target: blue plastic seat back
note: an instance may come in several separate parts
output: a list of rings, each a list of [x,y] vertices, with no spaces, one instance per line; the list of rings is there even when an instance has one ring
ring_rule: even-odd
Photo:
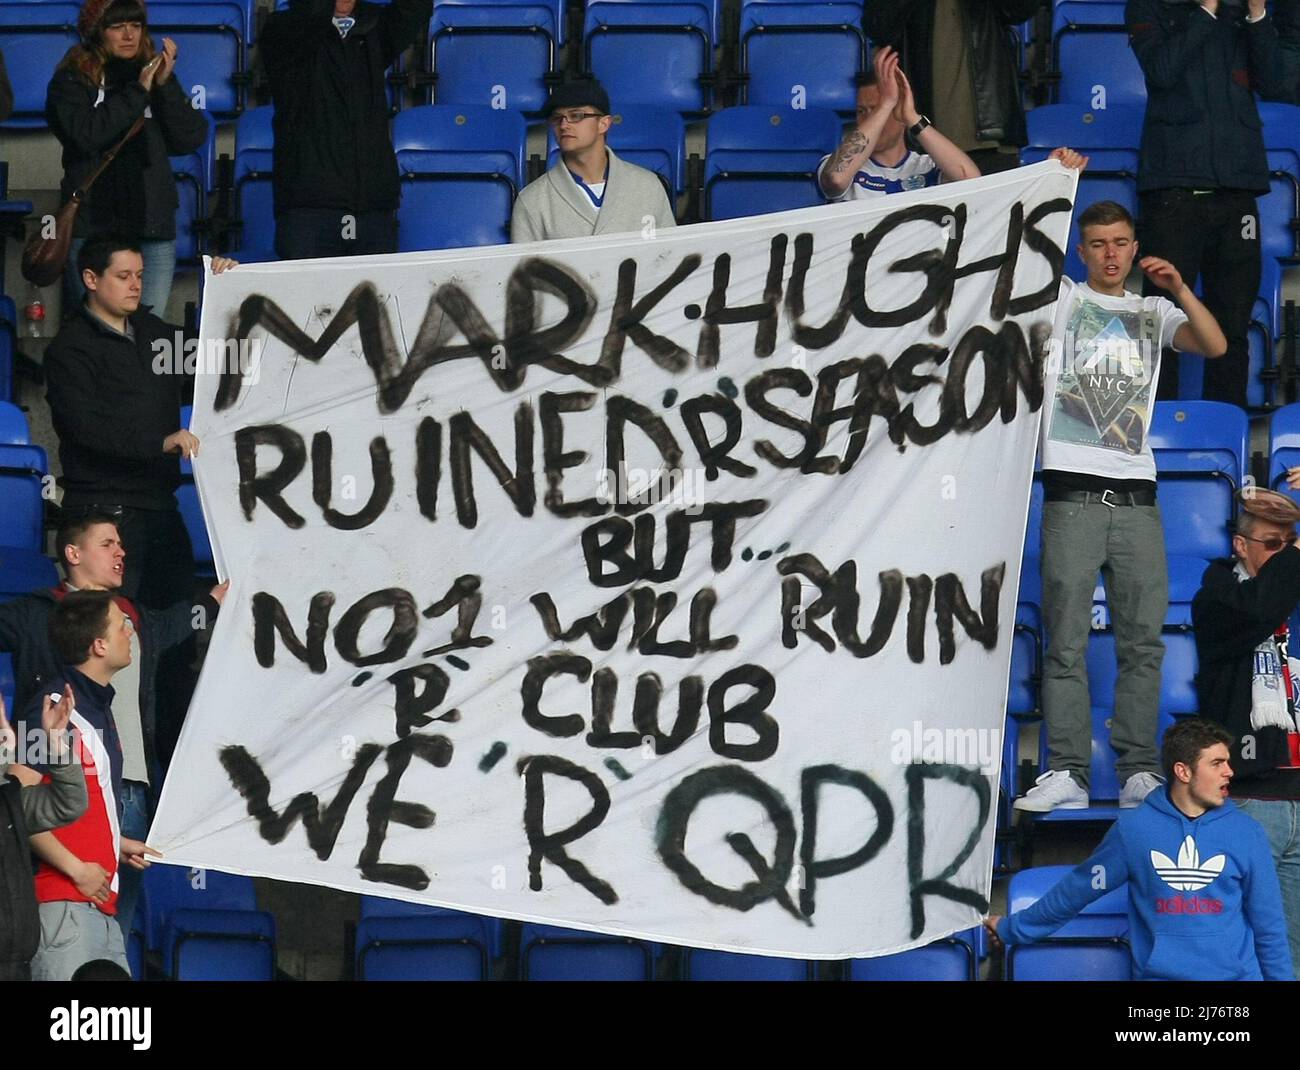
[[[848,115],[855,111],[857,86],[854,76],[866,66],[867,49],[862,30],[862,4],[853,2],[807,3],[773,3],[766,0],[745,0],[740,13],[741,71],[748,74],[743,96],[744,103],[792,106],[797,99],[805,107],[829,108]]]
[[[256,910],[222,909],[200,909],[183,907],[174,910],[169,919],[169,936],[164,951],[164,968],[169,977],[183,981],[275,981],[275,919],[268,913]]]
[[[1008,949],[1006,957],[1006,979],[1014,981],[1128,981],[1132,979],[1132,962],[1128,943],[1121,938],[1089,940],[1046,940],[1036,943],[1015,945]]]
[[[939,940],[920,948],[885,956],[851,960],[849,964],[849,979],[855,981],[972,981],[976,979],[975,949],[967,942],[950,938]]]
[[[466,4],[439,4],[435,6],[430,26],[429,67],[436,75],[433,90],[434,103],[494,107],[530,113],[543,109],[548,93],[544,78],[555,66],[557,25],[554,7],[544,5]]]
[[[1269,486],[1300,499],[1300,494],[1287,489],[1285,477],[1288,469],[1300,465],[1300,403],[1293,403],[1277,410],[1272,414],[1270,428]]]
[[[670,202],[685,190],[686,178],[685,124],[679,112],[659,107],[633,105],[625,108],[617,108],[612,115],[612,125],[607,137],[608,143],[621,159],[654,172],[660,177],[669,191]],[[554,167],[560,162],[560,153],[552,130],[548,136],[547,168]]]
[[[11,128],[41,128],[46,126],[45,107],[47,88],[56,68],[70,48],[79,43],[79,36],[75,28],[80,6],[74,3],[36,3],[29,0],[11,0],[0,4],[0,47],[14,94],[14,111],[3,126]]]
[[[238,260],[249,261],[249,251],[260,251],[259,260],[273,259],[275,228],[272,186],[273,150],[274,139],[272,130],[273,106],[265,106],[245,111],[236,123],[234,171],[236,214],[243,224],[240,231]]]
[[[357,926],[356,951],[356,978],[365,981],[400,980],[490,980],[490,949],[492,938],[489,919],[448,911],[424,915],[411,915],[362,917]]]
[[[179,263],[196,264],[202,251],[202,244],[194,224],[207,217],[207,193],[213,184],[213,169],[215,157],[215,127],[210,114],[204,117],[208,127],[208,136],[203,146],[188,155],[170,157],[173,174],[177,179],[178,206],[176,220],[176,256]]]
[[[19,406],[8,401],[0,402],[0,444],[9,445],[23,445],[30,444],[30,430],[25,415]]]
[[[1126,937],[1128,933],[1128,885],[1123,884],[1110,890],[1089,904],[1054,935],[1062,937]],[[1033,905],[1071,872],[1074,867],[1067,865],[1050,865],[1024,869],[1012,874],[1008,888],[1008,914],[1015,914]]]
[[[1150,442],[1157,466],[1158,493],[1168,554],[1209,559],[1231,554],[1229,525],[1235,515],[1234,494],[1241,485],[1248,458],[1249,422],[1243,409],[1226,403],[1206,401],[1156,402],[1150,430]]]
[[[812,964],[806,961],[779,957],[743,954],[703,949],[686,949],[683,953],[683,972],[685,980],[698,981],[806,981],[812,978]]]
[[[653,980],[655,946],[631,939],[525,922],[521,935],[521,975],[524,980],[629,981]]]
[[[172,913],[178,909],[255,911],[257,907],[255,891],[250,878],[211,870],[199,870],[169,865],[154,865],[144,872],[144,886],[147,905],[145,916],[145,932],[149,949],[162,952]]]
[[[432,105],[410,109],[399,114],[394,124],[394,141],[402,184],[402,201],[398,212],[400,251],[501,244],[509,241],[508,226],[515,196],[522,181],[526,126],[520,113],[476,106]]]
[[[165,37],[173,38],[178,46],[177,74],[183,90],[206,110],[220,117],[231,118],[243,110],[246,90],[240,79],[247,67],[248,7],[241,2],[202,2],[155,0],[149,6],[149,31],[156,45]]]
[[[840,138],[841,124],[835,112],[824,109],[795,110],[754,105],[726,109],[715,114],[709,121],[704,181],[707,219],[727,219],[817,205],[824,202],[814,176],[822,158],[834,150]]]
[[[45,481],[49,471],[47,456],[43,448],[33,445],[0,444],[0,513],[0,547],[11,547],[38,553],[43,547]]]
[[[711,91],[700,82],[701,76],[710,73],[716,40],[717,3],[711,2],[638,2],[634,0],[593,0],[587,5],[584,22],[586,68],[604,85],[615,109],[631,104],[657,105],[692,114],[706,111],[711,105]]]
[[[488,952],[493,958],[501,953],[503,928],[501,920],[440,906],[415,903],[385,897],[362,895],[360,917],[365,921],[384,918],[449,919],[447,926],[461,925],[467,935],[471,935],[476,939],[485,939]]]
[[[1259,108],[1271,176],[1269,194],[1259,198],[1261,247],[1264,258],[1292,258],[1300,254],[1297,236],[1293,224],[1300,213],[1300,106],[1272,103],[1260,103]]]
[[[1055,101],[1107,107],[1117,104],[1144,104],[1146,99],[1145,77],[1128,41],[1124,4],[1092,0],[1060,0],[1054,7],[1053,22],[1054,64],[1060,75]]]

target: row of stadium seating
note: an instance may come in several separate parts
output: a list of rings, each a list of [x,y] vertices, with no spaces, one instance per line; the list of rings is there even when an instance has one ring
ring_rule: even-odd
[[[594,72],[620,104],[635,102],[672,108],[684,114],[702,114],[721,103],[786,104],[797,98],[809,106],[853,112],[854,74],[869,62],[869,43],[862,34],[862,0],[742,0],[737,18],[725,18],[721,0],[588,0],[574,13],[560,0],[523,4],[498,0],[437,0],[425,39],[417,49],[418,63],[390,72],[395,107],[408,97],[422,103],[497,105],[537,114],[561,70]],[[1024,81],[1031,94],[1044,87],[1052,102],[1143,103],[1146,89],[1124,28],[1124,4],[1115,0],[1056,0],[1042,29],[1032,20],[1010,29],[1025,64]],[[236,115],[252,101],[250,72],[260,15],[252,0],[158,0],[150,5],[151,29],[178,40],[188,83],[205,87],[206,107],[222,118]],[[78,5],[68,0],[8,0],[0,5],[6,59],[18,94],[11,126],[43,126],[44,90],[55,64],[72,43]]]
[[[477,981],[511,977],[523,980],[640,981],[658,979],[765,981],[853,980],[857,981],[976,980],[989,949],[985,933],[979,927],[910,951],[881,957],[820,964],[793,959],[673,947],[638,940],[531,923],[519,924],[453,910],[363,895],[354,938],[348,941],[353,977],[363,981],[430,980]],[[258,908],[251,879],[215,871],[156,865],[148,869],[128,951],[134,977],[158,976],[174,980],[273,980],[277,978],[275,918]],[[1099,899],[1048,941],[1009,949],[1005,961],[1005,980],[1128,980],[1131,976],[1126,891],[1119,887]],[[1021,872],[1012,877],[1008,892],[1009,912],[1025,909],[1049,890],[1070,867],[1052,866]]]

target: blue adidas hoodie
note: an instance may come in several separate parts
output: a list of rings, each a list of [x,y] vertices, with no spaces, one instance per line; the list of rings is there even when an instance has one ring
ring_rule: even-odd
[[[998,934],[1006,944],[1030,942],[1051,935],[1089,903],[1128,881],[1128,918],[1135,979],[1146,980],[1294,980],[1279,884],[1263,827],[1229,801],[1191,820],[1172,803],[1166,787],[1151,792],[1141,806],[1122,813],[1095,853],[1031,907],[999,921]]]

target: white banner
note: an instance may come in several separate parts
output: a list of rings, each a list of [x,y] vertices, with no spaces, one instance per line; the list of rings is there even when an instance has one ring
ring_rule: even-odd
[[[679,944],[817,959],[903,950],[976,924],[989,899],[998,773],[1018,575],[1041,397],[1041,371],[1077,177],[1052,161],[1005,175],[875,200],[637,235],[474,250],[249,266],[207,280],[194,427],[203,444],[196,473],[221,573],[232,581],[150,838],[170,862],[298,881]]]

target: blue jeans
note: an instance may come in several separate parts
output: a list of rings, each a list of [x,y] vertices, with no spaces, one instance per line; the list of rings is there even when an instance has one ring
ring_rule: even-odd
[[[147,837],[149,826],[149,810],[148,785],[132,781],[122,781],[123,808],[120,825],[120,833],[124,837],[143,841]],[[118,870],[119,883],[116,918],[121,928],[124,943],[128,942],[134,913],[142,882],[142,872],[124,864]]]
[[[143,241],[139,242],[144,262],[141,305],[150,306],[152,313],[166,320],[166,307],[170,296],[176,263],[176,244],[174,240],[160,241]],[[69,309],[77,308],[84,302],[85,290],[81,277],[76,265],[80,250],[87,239],[74,239],[71,244],[68,261],[65,271],[65,294]]]
[[[1245,798],[1233,798],[1239,809],[1257,821],[1265,830],[1276,867],[1281,889],[1283,911],[1288,929],[1288,942],[1294,968],[1300,969],[1300,811],[1300,802],[1293,800],[1261,800]]]

